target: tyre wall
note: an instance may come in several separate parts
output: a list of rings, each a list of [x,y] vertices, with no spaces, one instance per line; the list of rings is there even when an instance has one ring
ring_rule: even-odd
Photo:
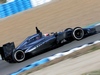
[[[46,2],[52,1],[50,0],[13,0],[15,1],[11,1],[0,5],[0,18],[4,18],[8,16],[10,16],[19,12],[21,12],[31,8],[45,3]]]

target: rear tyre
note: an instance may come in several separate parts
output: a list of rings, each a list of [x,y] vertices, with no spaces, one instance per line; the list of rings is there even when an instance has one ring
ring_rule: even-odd
[[[20,62],[24,61],[25,59],[25,54],[22,50],[18,50],[13,53],[13,57],[14,61],[19,63]]]

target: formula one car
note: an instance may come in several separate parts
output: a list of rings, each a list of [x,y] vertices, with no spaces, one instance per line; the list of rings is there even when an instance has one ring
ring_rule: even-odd
[[[4,44],[1,48],[0,46],[0,53],[3,61],[4,60],[10,63],[12,63],[19,62],[17,63],[24,61],[28,56],[32,56],[36,54],[44,52],[46,50],[52,49],[53,48],[64,43],[68,43],[74,40],[80,40],[86,37],[91,35],[96,34],[96,32],[95,28],[87,28],[75,27],[74,29],[70,28],[68,28],[63,31],[59,32],[55,32],[55,33],[53,32],[49,34],[42,34],[42,33],[36,26],[36,34],[33,35],[28,37],[20,44],[15,48],[14,42]]]

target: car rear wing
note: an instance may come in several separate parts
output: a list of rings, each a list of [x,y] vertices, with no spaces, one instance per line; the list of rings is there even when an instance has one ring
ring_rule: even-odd
[[[6,60],[6,58],[10,57],[12,53],[15,48],[14,42],[10,42],[12,43],[8,43],[4,44],[1,48],[0,46],[0,52],[2,60]]]

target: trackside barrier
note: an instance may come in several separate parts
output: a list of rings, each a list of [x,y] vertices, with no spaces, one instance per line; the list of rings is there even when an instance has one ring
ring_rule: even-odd
[[[46,63],[57,58],[67,55],[74,52],[75,51],[79,50],[84,48],[95,44],[100,43],[100,40],[96,40],[98,41],[91,42],[87,44],[82,45],[74,48],[70,50],[68,50],[65,52],[58,53],[49,57],[47,57],[38,61],[35,62],[19,70],[18,71],[11,74],[9,75],[18,75],[20,73],[30,69],[35,68],[35,67]]]
[[[53,1],[51,0],[30,0],[33,7],[41,5],[48,2]]]
[[[15,1],[13,0],[6,0],[7,3]]]
[[[32,8],[32,6],[30,0],[13,0],[15,1],[8,2],[0,5],[0,18],[5,18],[6,17],[17,13],[28,9],[31,8]]]
[[[0,18],[4,18],[8,16],[10,16],[19,12],[21,12],[34,7],[39,5],[52,1],[50,0],[8,0],[8,2],[3,4],[0,4]]]

